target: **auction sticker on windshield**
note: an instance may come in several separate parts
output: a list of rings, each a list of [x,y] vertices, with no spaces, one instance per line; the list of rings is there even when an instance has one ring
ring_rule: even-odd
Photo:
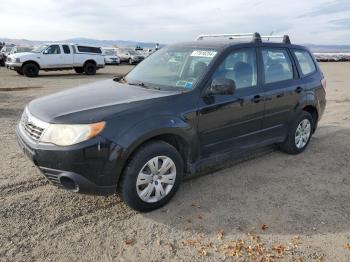
[[[217,53],[216,51],[208,50],[194,50],[191,54],[190,56],[203,57],[213,58]]]

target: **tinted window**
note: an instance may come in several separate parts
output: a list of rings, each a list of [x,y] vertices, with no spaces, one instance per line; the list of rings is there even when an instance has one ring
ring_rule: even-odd
[[[68,45],[63,45],[63,49],[65,54],[70,54],[70,49]]]
[[[296,57],[300,67],[303,74],[303,75],[307,75],[312,73],[316,71],[316,67],[313,60],[311,56],[307,51],[295,50],[294,53]]]
[[[283,81],[293,79],[293,69],[291,61],[289,56],[287,50],[283,49],[269,49],[263,48],[262,53],[264,68],[265,83],[271,83]]]
[[[61,53],[59,45],[52,45],[48,47],[46,51],[47,54],[59,54]]]
[[[255,49],[251,48],[247,49],[243,49],[235,51],[228,55],[221,65],[218,68],[214,74],[213,78],[225,78],[230,79],[234,81],[237,89],[242,88],[256,86],[257,82],[257,77],[256,54]]]
[[[92,53],[97,53],[101,54],[102,53],[100,48],[96,47],[79,46],[78,46],[78,50],[79,52]]]

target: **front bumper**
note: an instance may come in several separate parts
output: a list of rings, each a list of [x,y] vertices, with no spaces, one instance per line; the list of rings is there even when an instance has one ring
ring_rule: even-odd
[[[8,69],[15,70],[20,69],[22,67],[22,63],[10,62],[6,62],[5,65]]]
[[[39,169],[46,178],[53,184],[57,186],[71,191],[90,194],[107,195],[116,193],[118,175],[115,173],[118,168],[121,148],[114,143],[104,138],[99,136],[87,141],[74,145],[66,147],[62,147],[50,144],[46,144],[35,141],[28,137],[19,124],[16,128],[16,132],[18,143],[22,150]]]

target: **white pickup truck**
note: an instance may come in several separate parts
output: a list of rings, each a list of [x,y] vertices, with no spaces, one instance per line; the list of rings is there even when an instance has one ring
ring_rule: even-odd
[[[36,48],[30,52],[13,54],[7,57],[6,66],[8,68],[14,70],[19,74],[29,77],[34,77],[38,76],[40,70],[48,71],[65,70],[73,69],[80,74],[84,73],[88,75],[92,75],[96,74],[96,70],[105,66],[104,57],[102,54],[101,48],[97,47],[93,47],[74,44],[62,44],[54,43],[52,44],[45,44]]]

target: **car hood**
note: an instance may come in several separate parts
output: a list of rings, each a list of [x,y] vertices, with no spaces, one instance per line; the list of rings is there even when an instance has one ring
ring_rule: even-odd
[[[32,57],[36,55],[33,53],[28,52],[24,52],[22,53],[9,54],[11,55],[7,56],[14,59],[19,58],[23,58]]]
[[[100,81],[90,84],[81,86],[33,100],[27,106],[30,113],[41,120],[50,123],[58,123],[77,124],[92,123],[102,121],[121,113],[126,110],[134,109],[146,103],[150,103],[154,102],[153,100],[177,94],[180,92],[161,91],[152,89],[146,89],[141,87],[118,83],[113,80],[108,80],[104,81]]]

